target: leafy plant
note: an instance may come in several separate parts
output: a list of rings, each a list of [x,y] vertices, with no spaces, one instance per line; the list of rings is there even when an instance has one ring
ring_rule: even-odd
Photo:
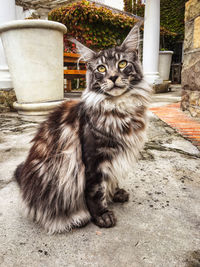
[[[168,49],[166,48],[161,48],[160,51],[168,51]]]
[[[70,52],[70,51],[74,52],[76,51],[75,47],[67,40],[70,36],[74,37],[82,43],[91,48],[95,50],[100,50],[109,48],[120,44],[125,38],[138,19],[124,14],[113,13],[110,9],[103,7],[96,6],[95,4],[85,0],[71,4],[70,5],[54,9],[49,14],[49,20],[56,21],[62,23],[66,26],[68,31],[64,38],[65,51]],[[165,29],[161,29],[162,34],[166,33],[170,34]]]
[[[52,10],[49,14],[49,19],[63,23],[67,27],[68,31],[65,37],[65,49],[69,49],[73,50],[73,47],[67,39],[71,36],[75,37],[79,41],[92,48],[98,50],[105,49],[116,45],[117,44],[121,43],[126,36],[137,20],[131,17],[125,15],[117,14],[113,14],[111,10],[103,7],[98,7],[94,4],[84,0],[82,1]]]
[[[141,0],[124,0],[124,10],[128,12],[132,13],[138,16],[144,17],[144,10],[145,6],[146,5],[142,4]]]
[[[161,0],[160,2],[161,30],[161,47],[167,47],[172,50],[174,46],[177,41],[183,41],[184,37],[184,18],[185,2],[188,0]],[[141,0],[135,1],[137,0],[124,0],[124,10],[131,13],[144,17],[144,15],[145,5],[141,3]],[[163,29],[165,29],[164,33]]]

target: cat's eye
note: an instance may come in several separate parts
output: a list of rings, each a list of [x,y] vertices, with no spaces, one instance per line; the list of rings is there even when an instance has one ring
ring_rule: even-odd
[[[104,73],[106,70],[105,66],[101,65],[97,67],[97,70],[102,73]]]
[[[127,61],[123,60],[121,61],[120,61],[118,65],[120,69],[121,68],[125,68],[127,65]]]

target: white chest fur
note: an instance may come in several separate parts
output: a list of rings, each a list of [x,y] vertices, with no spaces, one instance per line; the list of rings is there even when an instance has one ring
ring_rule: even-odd
[[[117,119],[113,117],[108,117],[101,120],[105,123],[100,125],[109,133],[110,131],[116,138],[120,142],[124,144],[123,149],[116,150],[112,154],[112,160],[103,162],[100,167],[102,173],[104,173],[107,180],[107,189],[106,187],[107,194],[107,198],[110,199],[114,195],[116,187],[118,186],[118,182],[124,178],[130,175],[134,167],[140,151],[142,149],[145,139],[145,126],[143,129],[135,130],[135,125],[132,126],[131,134],[122,134],[119,130],[122,126],[131,121],[133,115],[136,118],[136,116],[134,113],[135,108],[133,107],[127,106],[125,102],[122,104],[127,107],[124,112],[128,115],[122,119]],[[146,118],[145,113],[141,117],[137,118],[139,120],[146,125]],[[122,105],[120,106],[120,112],[122,112]],[[128,106],[130,103],[128,101]]]

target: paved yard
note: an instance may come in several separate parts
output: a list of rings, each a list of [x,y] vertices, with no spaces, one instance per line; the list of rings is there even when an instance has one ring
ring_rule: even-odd
[[[166,123],[174,128],[182,135],[187,138],[196,146],[200,149],[200,120],[192,117],[188,114],[187,114],[180,109],[180,101],[179,103],[175,103],[159,107],[152,107],[150,110]]]
[[[12,177],[15,168],[25,157],[30,146],[29,142],[33,136],[38,124],[38,118],[21,118],[15,113],[0,114],[0,121],[1,128],[0,137],[0,267],[47,267],[68,266],[72,267],[91,266],[144,267],[149,266],[180,267],[185,266],[189,267],[200,266],[200,153],[198,149],[150,112],[150,124],[148,133],[149,139],[138,163],[126,179],[121,181],[121,185],[130,192],[130,201],[125,204],[115,204],[111,207],[115,212],[118,221],[116,227],[109,229],[101,229],[90,223],[85,228],[74,230],[68,233],[51,236],[46,234],[41,228],[22,216],[20,211],[18,187]],[[171,103],[178,100],[179,94],[175,93],[162,94],[163,104]],[[160,106],[162,101],[158,101],[159,94],[153,99],[152,107]]]

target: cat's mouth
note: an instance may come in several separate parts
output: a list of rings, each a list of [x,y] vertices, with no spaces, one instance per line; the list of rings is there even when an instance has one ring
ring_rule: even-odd
[[[125,87],[121,87],[115,86],[113,87],[108,90],[106,90],[106,94],[113,96],[119,96],[123,94],[127,91],[127,88]]]

